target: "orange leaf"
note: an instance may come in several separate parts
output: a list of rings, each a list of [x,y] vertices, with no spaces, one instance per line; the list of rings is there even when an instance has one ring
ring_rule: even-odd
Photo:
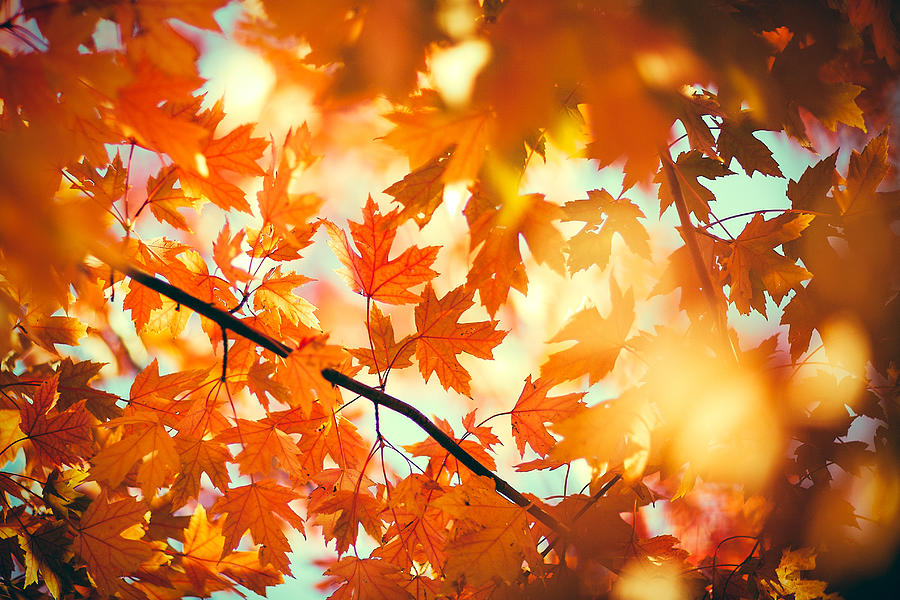
[[[550,342],[573,340],[577,343],[568,349],[552,354],[541,367],[541,377],[566,381],[588,375],[590,385],[594,384],[612,370],[625,341],[634,319],[634,294],[630,291],[623,297],[617,286],[612,281],[611,292],[612,309],[608,317],[603,318],[595,307],[584,309],[575,314]]]
[[[139,333],[145,328],[149,321],[152,311],[163,308],[163,302],[159,293],[130,279],[128,285],[129,290],[125,296],[123,303],[123,309],[131,311],[135,328]]]
[[[339,555],[343,554],[351,545],[356,546],[359,525],[362,525],[367,533],[375,539],[381,539],[383,526],[380,516],[385,507],[382,502],[363,489],[356,490],[342,489],[332,492],[320,487],[311,494],[308,506],[309,513],[317,515],[315,521],[322,526],[322,531],[326,541],[336,540],[336,549]]]
[[[75,529],[76,533],[72,548],[86,563],[88,571],[101,594],[105,596],[111,595],[118,589],[122,576],[136,571],[143,561],[151,556],[151,548],[141,540],[123,538],[121,533],[127,529],[144,521],[144,516],[148,509],[146,505],[133,498],[126,498],[108,503],[106,491],[102,490],[100,494],[87,508]]]
[[[192,391],[198,388],[206,377],[207,370],[201,369],[177,372],[161,376],[159,374],[157,359],[154,359],[145,369],[136,375],[131,387],[129,396],[131,405],[153,407],[161,403],[166,404],[173,402],[175,398],[186,392]]]
[[[389,502],[392,520],[382,538],[384,542],[381,547],[374,551],[373,555],[406,567],[413,567],[413,561],[422,562],[426,560],[436,569],[441,568],[446,560],[446,554],[443,549],[447,530],[448,517],[433,505],[433,501],[444,493],[440,485],[424,475],[412,474],[396,484],[391,492]]]
[[[319,323],[314,314],[316,307],[305,299],[293,293],[293,290],[313,280],[307,277],[294,273],[282,275],[280,264],[266,273],[262,282],[256,289],[254,293],[253,305],[256,310],[262,311],[268,316],[276,331],[280,332],[282,322],[287,321],[295,325],[303,325],[309,327],[318,328]]]
[[[372,304],[368,321],[368,333],[373,347],[349,349],[348,352],[363,366],[368,366],[370,374],[381,373],[387,370],[404,368],[412,365],[411,359],[415,349],[411,336],[406,336],[398,342],[395,338],[390,316],[384,315],[377,306]]]
[[[408,289],[429,281],[438,274],[430,268],[437,256],[438,247],[432,246],[421,249],[413,245],[393,260],[389,257],[398,226],[397,209],[385,215],[380,214],[370,195],[363,210],[363,223],[350,222],[350,229],[356,250],[351,246],[346,233],[330,222],[324,222],[329,234],[329,245],[348,270],[342,273],[354,290],[369,298],[391,304],[404,304],[418,301],[421,297]]]
[[[415,444],[402,446],[413,456],[429,456],[428,472],[437,480],[440,469],[446,469],[447,474],[441,480],[446,481],[455,476],[464,481],[476,476],[470,470],[459,463],[456,458],[451,457],[446,449],[431,437]],[[496,463],[493,457],[487,453],[486,448],[480,443],[470,439],[462,439],[455,437],[451,425],[446,421],[437,417],[436,422],[437,426],[451,437],[468,453],[490,470],[496,469]]]
[[[456,584],[461,581],[477,586],[495,579],[511,582],[521,573],[523,560],[536,558],[537,553],[532,539],[528,532],[527,509],[515,505],[499,495],[493,488],[492,482],[480,477],[474,477],[469,481],[453,488],[433,502],[436,506],[453,517],[453,523],[445,549],[448,557],[443,571],[449,583]]]
[[[212,508],[213,512],[226,515],[223,530],[226,542],[221,555],[222,559],[236,548],[243,534],[249,529],[254,543],[261,545],[259,552],[260,563],[273,565],[282,573],[290,574],[289,561],[286,554],[291,549],[282,530],[282,519],[302,533],[304,531],[303,520],[289,507],[289,503],[299,497],[293,490],[267,479],[228,490],[225,495],[217,500]]]
[[[273,467],[272,458],[277,458],[280,468],[292,475],[302,473],[301,453],[295,441],[283,431],[268,417],[259,421],[252,421],[236,418],[234,427],[219,434],[216,440],[226,444],[240,444],[242,449],[235,459],[240,466],[241,474],[270,476]]]
[[[413,218],[421,229],[430,221],[434,211],[441,203],[443,199],[444,184],[443,177],[449,160],[439,156],[430,162],[411,172],[402,179],[387,188],[383,192],[394,197],[395,201],[404,205],[398,216],[400,222]]]
[[[263,175],[264,171],[256,162],[262,155],[269,143],[265,138],[253,138],[251,134],[255,126],[254,124],[244,124],[234,129],[224,136],[210,140],[202,152],[205,156],[207,169],[211,172],[215,170],[223,170],[250,175]]]
[[[237,583],[252,590],[261,595],[265,595],[265,588],[282,583],[281,574],[271,566],[260,565],[258,552],[235,552],[222,559],[225,541],[220,521],[212,522],[208,520],[206,511],[202,505],[198,504],[184,533],[184,543],[181,563],[196,592],[200,595],[206,595],[207,591],[224,589],[223,575]],[[208,581],[213,583],[208,587]]]
[[[172,504],[179,507],[184,505],[189,500],[198,496],[201,486],[201,476],[205,472],[214,486],[221,491],[225,491],[230,481],[230,477],[227,471],[225,462],[232,460],[232,456],[222,444],[211,440],[183,437],[175,437],[176,446],[181,464],[179,473],[172,486]]]
[[[479,358],[493,359],[492,349],[504,339],[507,332],[497,330],[498,321],[487,321],[464,323],[458,322],[464,312],[473,305],[473,291],[466,292],[462,286],[449,292],[439,300],[429,283],[423,293],[423,299],[415,308],[416,338],[416,356],[422,376],[428,381],[432,373],[436,373],[444,389],[453,389],[465,395],[469,394],[471,376],[459,362],[455,355],[465,352]]]
[[[327,343],[327,334],[306,339],[302,345],[279,363],[274,374],[275,379],[291,390],[290,404],[303,410],[303,415],[311,415],[313,401],[317,400],[329,409],[336,399],[341,397],[333,386],[322,377],[321,372],[325,367],[338,368],[347,358],[344,348]]]
[[[162,223],[167,223],[175,228],[192,233],[185,217],[176,209],[194,207],[197,203],[197,198],[186,196],[182,188],[175,188],[174,185],[178,179],[177,170],[170,166],[162,168],[156,178],[150,176],[147,181],[147,202],[153,215]]]
[[[582,221],[586,223],[583,229],[569,240],[567,246],[568,259],[567,263],[570,271],[574,273],[595,264],[604,270],[608,263],[614,234],[620,235],[630,249],[647,259],[651,257],[648,232],[637,219],[646,217],[639,207],[626,198],[615,199],[605,190],[589,190],[587,199],[566,202],[562,209],[565,214],[563,221]]]
[[[712,158],[704,157],[699,151],[693,150],[679,155],[675,164],[675,170],[680,188],[688,211],[696,216],[700,221],[708,223],[710,214],[709,202],[716,200],[714,194],[698,181],[700,177],[712,180],[721,177],[734,174],[720,161]],[[667,177],[661,167],[653,181],[661,184],[658,193],[660,201],[660,215],[674,203],[674,196]]]
[[[426,110],[411,114],[407,113],[395,113],[388,115],[388,119],[395,123],[396,127],[382,138],[388,144],[407,153],[411,168],[417,169],[452,147],[452,155],[442,176],[442,180],[447,183],[470,180],[476,177],[484,159],[487,144],[492,126],[492,117],[490,111],[481,111],[458,114],[447,114],[433,110]]]
[[[117,487],[136,463],[142,461],[137,478],[145,497],[153,497],[157,488],[161,487],[169,477],[179,471],[181,463],[174,441],[158,418],[157,414],[145,410],[132,416],[115,419],[107,423],[107,426],[130,425],[134,426],[134,430],[118,441],[100,451],[92,460],[91,477],[97,481],[106,481],[111,488]]]
[[[585,406],[581,400],[586,392],[573,393],[561,396],[547,397],[548,393],[557,382],[551,379],[541,378],[533,383],[529,374],[518,400],[511,412],[512,433],[521,456],[524,456],[526,442],[541,456],[546,456],[557,442],[546,429],[545,423],[558,422],[579,413]]]
[[[564,238],[550,222],[564,217],[561,207],[545,200],[543,194],[531,194],[520,196],[501,202],[479,189],[474,192],[464,211],[470,230],[472,249],[483,243],[471,266],[466,282],[479,290],[481,302],[492,316],[506,300],[511,287],[523,293],[527,292],[527,278],[520,251],[519,235],[524,238],[534,259],[539,263],[546,264],[560,274],[565,274],[565,263],[562,252]]]
[[[413,600],[414,596],[402,586],[408,577],[401,568],[387,561],[373,558],[361,559],[355,556],[345,556],[323,573],[344,582],[329,598],[329,600],[358,600],[371,596],[383,600]]]
[[[205,129],[196,123],[171,116],[158,106],[162,101],[177,98],[190,98],[192,92],[203,82],[197,78],[169,76],[151,65],[145,59],[138,67],[133,81],[119,90],[119,96],[112,114],[122,128],[127,137],[135,137],[144,145],[168,154],[178,166],[190,168],[195,165],[201,150],[201,144],[207,133]]]
[[[64,316],[46,316],[33,312],[27,316],[22,325],[29,338],[42,347],[56,354],[55,344],[60,344],[72,346],[78,346],[78,340],[87,335],[87,326],[76,318]]]
[[[216,264],[221,270],[223,275],[230,283],[243,282],[248,280],[252,277],[246,270],[232,265],[232,260],[242,252],[241,244],[245,234],[245,230],[239,230],[232,238],[230,230],[230,225],[226,222],[213,244],[213,257]]]
[[[798,288],[803,281],[810,278],[812,274],[793,260],[775,252],[775,248],[783,243],[797,238],[813,219],[812,215],[783,214],[767,221],[759,214],[755,214],[739,236],[731,244],[731,254],[723,259],[724,272],[730,279],[731,288],[729,298],[742,314],[749,314],[751,306],[765,316],[766,312],[763,291],[767,292],[776,303],[780,303],[788,291]]]
[[[77,465],[85,461],[92,453],[91,419],[84,406],[83,400],[63,411],[52,410],[57,398],[58,374],[49,379],[41,382],[33,396],[33,400],[22,407],[19,429],[28,436],[35,453],[34,459],[36,466],[57,467],[64,465]]]

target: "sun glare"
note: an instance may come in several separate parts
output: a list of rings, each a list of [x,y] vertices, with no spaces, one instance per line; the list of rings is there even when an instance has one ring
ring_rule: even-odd
[[[211,46],[199,63],[201,74],[209,80],[206,87],[211,101],[224,96],[226,114],[230,120],[239,123],[258,120],[267,98],[275,82],[275,72],[271,65],[263,58],[252,51],[227,42],[221,42]]]

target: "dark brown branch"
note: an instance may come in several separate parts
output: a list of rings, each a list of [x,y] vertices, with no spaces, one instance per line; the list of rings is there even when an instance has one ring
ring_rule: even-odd
[[[337,385],[368,399],[377,406],[381,405],[406,417],[422,429],[440,445],[475,474],[492,479],[495,484],[496,491],[517,505],[526,509],[536,519],[562,535],[569,533],[567,527],[528,499],[500,477],[479,462],[455,441],[419,411],[410,405],[379,390],[370,387],[335,370],[325,368],[321,375],[332,384]]]
[[[595,504],[622,478],[620,474],[616,474],[594,494],[576,514],[572,520],[572,525],[585,514],[589,508]],[[540,553],[545,558],[549,553],[559,542],[561,538],[557,537],[549,542],[547,547]]]
[[[359,382],[333,369],[323,369],[322,376],[334,385],[338,385],[370,400],[377,406],[382,405],[407,417],[422,429],[465,466],[478,475],[493,479],[497,492],[516,504],[526,509],[536,519],[561,535],[569,533],[567,527],[524,496],[504,480],[479,462],[419,411],[401,400]],[[282,357],[287,357],[293,349],[254,329],[235,317],[230,313],[217,308],[164,281],[146,273],[130,265],[119,264],[111,264],[139,283],[210,319],[223,328],[234,332]]]
[[[127,275],[139,283],[208,318],[224,329],[230,330],[239,335],[284,358],[292,352],[292,348],[271,338],[251,327],[230,313],[215,307],[160,279],[129,265],[119,268]]]

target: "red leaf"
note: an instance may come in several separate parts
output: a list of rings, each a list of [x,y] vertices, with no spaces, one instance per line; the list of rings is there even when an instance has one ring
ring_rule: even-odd
[[[429,281],[438,274],[430,268],[437,256],[438,247],[432,246],[421,249],[415,246],[410,247],[394,259],[388,259],[399,222],[396,209],[385,215],[380,214],[370,195],[363,211],[363,223],[349,222],[355,249],[351,245],[346,233],[330,222],[324,222],[329,234],[329,245],[348,270],[342,273],[354,290],[369,298],[391,304],[404,304],[419,301],[420,295],[408,291],[412,287]]]

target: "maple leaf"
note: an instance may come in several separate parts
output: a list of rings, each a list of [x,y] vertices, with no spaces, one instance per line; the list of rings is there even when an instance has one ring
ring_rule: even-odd
[[[294,294],[293,290],[313,280],[307,277],[297,274],[282,275],[280,264],[267,272],[259,286],[255,289],[253,303],[254,308],[269,315],[276,332],[281,333],[281,323],[286,320],[295,325],[303,325],[309,327],[318,328],[319,323],[314,314],[316,307],[305,299]]]
[[[330,600],[357,600],[372,594],[383,600],[412,600],[416,598],[402,586],[406,581],[407,575],[400,567],[387,561],[374,558],[361,559],[355,556],[345,556],[326,570],[324,574],[345,582],[330,596]]]
[[[851,216],[884,208],[879,205],[876,191],[882,181],[889,171],[888,154],[889,144],[887,129],[878,136],[870,140],[866,145],[862,153],[852,150],[849,162],[845,189],[835,191],[834,198],[842,215]]]
[[[765,144],[753,135],[754,131],[761,129],[751,118],[746,117],[736,122],[732,120],[725,120],[721,128],[717,142],[719,153],[725,167],[730,166],[732,159],[737,158],[748,177],[757,171],[765,175],[784,177],[777,163],[772,157],[772,153]]]
[[[575,379],[587,375],[589,384],[594,384],[612,370],[626,339],[634,319],[634,302],[632,290],[623,296],[615,283],[611,281],[611,312],[606,318],[602,317],[596,307],[586,308],[576,313],[558,333],[549,341],[552,343],[572,340],[576,342],[574,346],[551,355],[541,367],[541,377],[563,381]]]
[[[87,326],[76,318],[65,316],[46,316],[35,311],[28,315],[22,324],[22,329],[30,339],[43,348],[53,353],[57,352],[55,345],[59,344],[73,346],[77,346],[79,340],[87,334]]]
[[[349,222],[355,249],[351,246],[346,233],[330,222],[324,222],[329,234],[329,245],[348,270],[341,273],[355,291],[371,299],[393,304],[404,304],[419,301],[420,295],[410,292],[410,288],[429,281],[438,274],[430,268],[437,256],[438,247],[432,246],[421,248],[412,246],[393,259],[389,259],[398,223],[398,209],[382,216],[370,195],[363,210],[363,223]]]
[[[423,300],[415,307],[416,341],[415,354],[423,377],[428,381],[432,373],[436,373],[444,389],[452,389],[469,396],[471,377],[455,356],[463,352],[479,358],[493,359],[492,349],[504,339],[508,332],[496,330],[498,322],[490,321],[459,323],[462,314],[472,306],[474,292],[458,287],[438,299],[429,283],[422,294]]]
[[[480,425],[475,424],[477,409],[473,409],[462,418],[462,423],[467,433],[474,435],[485,448],[491,450],[493,445],[502,444],[501,440],[492,432],[490,426]]]
[[[169,405],[178,397],[183,394],[197,389],[206,378],[207,370],[203,369],[180,371],[164,375],[159,374],[158,362],[155,358],[149,365],[136,375],[130,390],[129,397],[131,405],[144,406],[150,408]]]
[[[198,78],[187,76],[173,76],[165,73],[144,60],[138,65],[133,81],[120,88],[117,101],[111,115],[118,123],[126,137],[135,137],[144,145],[168,154],[179,165],[193,167],[201,154],[201,145],[207,133],[200,125],[168,115],[158,106],[162,101],[176,97],[188,97],[202,83]]]
[[[327,334],[308,338],[286,358],[277,365],[273,378],[291,390],[290,405],[294,407],[300,407],[305,415],[311,414],[313,402],[317,400],[329,409],[335,400],[340,398],[334,387],[322,377],[321,372],[324,368],[337,368],[346,360],[347,356],[343,347],[327,344]]]
[[[236,232],[234,236],[231,236],[230,226],[227,222],[220,232],[213,244],[213,259],[227,280],[232,283],[248,281],[252,277],[246,270],[232,265],[232,261],[242,252],[241,246],[245,233],[243,230]]]
[[[280,468],[291,474],[303,472],[300,460],[301,452],[293,439],[283,431],[276,427],[276,423],[268,418],[257,421],[252,421],[236,418],[234,427],[219,434],[216,440],[225,444],[241,444],[241,452],[234,458],[239,463],[241,474],[270,476],[273,467],[273,458],[277,458]]]
[[[66,358],[57,366],[55,371],[58,375],[58,384],[57,388],[58,396],[56,406],[57,410],[64,410],[76,404],[79,400],[85,399],[85,408],[99,420],[104,421],[120,415],[122,410],[114,404],[120,397],[93,387],[88,383],[98,375],[105,364],[88,361],[81,361],[74,364],[70,358]]]
[[[432,501],[443,494],[443,488],[433,480],[421,474],[412,474],[399,482],[391,491],[388,504],[392,521],[382,537],[383,545],[373,552],[373,557],[379,557],[407,567],[412,567],[414,561],[427,560],[434,568],[439,569],[446,562],[446,554],[444,550],[447,523],[448,519],[442,511],[432,505]]]
[[[409,335],[396,342],[390,316],[384,315],[377,306],[373,304],[370,309],[367,328],[372,346],[368,348],[347,349],[349,353],[355,358],[360,365],[368,367],[370,374],[381,373],[391,369],[401,369],[412,365],[411,359],[414,352],[413,336]]]
[[[448,584],[455,586],[459,581],[476,586],[495,579],[510,582],[520,574],[523,560],[535,561],[537,556],[533,541],[528,532],[528,521],[526,509],[513,504],[496,493],[492,482],[481,477],[474,477],[461,485],[455,486],[434,501],[435,506],[453,518],[453,523],[445,550],[448,557],[443,569]]]
[[[669,255],[666,269],[651,291],[651,295],[667,294],[681,287],[679,307],[691,314],[701,314],[709,309],[709,302],[703,291],[704,285],[698,274],[697,269],[687,245],[682,245]],[[727,252],[724,242],[705,236],[696,236],[703,266],[710,273],[713,283],[721,279],[719,257]],[[713,294],[725,303],[725,296],[721,287],[713,284]],[[683,239],[685,234],[679,230]]]
[[[175,439],[176,447],[181,464],[178,474],[171,488],[172,495],[171,499],[173,506],[183,506],[190,498],[196,498],[201,488],[201,475],[205,472],[214,486],[221,491],[227,490],[230,478],[226,468],[226,462],[231,461],[231,455],[223,445],[214,441],[188,437],[179,435]]]
[[[381,515],[385,504],[365,490],[340,489],[332,492],[320,487],[311,494],[308,506],[309,514],[316,514],[315,523],[322,526],[325,541],[336,540],[336,549],[339,555],[345,553],[352,544],[355,548],[359,526],[362,525],[366,532],[375,539],[381,539],[383,529]]]
[[[709,156],[714,154],[713,147],[716,143],[708,125],[702,118],[705,115],[723,116],[716,97],[716,96],[705,90],[701,92],[694,92],[689,96],[679,95],[680,110],[679,118],[685,129],[691,149],[699,150]]]
[[[644,227],[637,219],[646,217],[639,207],[626,198],[615,199],[605,190],[589,190],[587,199],[566,202],[562,208],[565,215],[562,221],[582,221],[587,225],[567,242],[568,264],[569,272],[576,272],[595,264],[603,270],[609,262],[613,234],[619,234],[630,249],[648,260],[651,256],[648,233]]]
[[[281,156],[276,170],[274,158],[264,177],[262,189],[257,195],[261,215],[264,222],[272,226],[274,233],[296,243],[297,238],[291,227],[304,223],[317,214],[323,202],[322,198],[312,193],[291,194],[289,190],[295,171],[302,167],[308,167],[319,158],[311,152],[311,136],[306,122],[297,130],[289,130],[283,143]]]
[[[641,396],[631,392],[615,400],[591,407],[564,420],[554,423],[551,429],[563,437],[551,451],[551,458],[568,462],[580,458],[586,459],[590,465],[598,469],[616,468],[620,466],[627,480],[634,481],[642,476],[649,457],[651,440],[650,433],[657,419],[653,407]]]
[[[774,248],[785,242],[797,238],[813,219],[812,215],[784,214],[766,221],[761,214],[756,214],[734,241],[730,242],[731,253],[722,260],[724,272],[730,279],[731,288],[729,298],[742,314],[749,314],[751,306],[762,314],[766,314],[762,291],[765,290],[776,303],[780,303],[787,292],[800,286],[801,282],[812,277],[811,273],[788,258],[775,252]],[[759,284],[754,284],[754,278],[758,278]]]
[[[696,216],[700,221],[708,223],[710,215],[709,202],[714,201],[715,197],[711,191],[699,182],[699,177],[713,179],[734,174],[724,163],[712,158],[704,157],[699,151],[694,150],[679,154],[674,164],[677,177],[688,211]],[[659,184],[660,216],[674,203],[674,197],[668,180],[662,167],[653,181]]]
[[[123,309],[131,311],[135,329],[139,332],[145,330],[150,320],[153,311],[163,308],[163,300],[158,292],[140,284],[133,280],[128,280],[128,290],[123,301]]]
[[[510,287],[526,294],[528,281],[520,250],[519,235],[523,237],[536,261],[549,266],[559,274],[565,274],[565,263],[562,252],[564,239],[550,221],[562,219],[564,214],[560,207],[545,200],[543,194],[532,194],[511,198],[500,203],[484,188],[478,187],[473,193],[464,211],[470,230],[470,248],[480,247],[467,276],[467,284],[479,290],[481,302],[492,316],[507,299]]]
[[[0,449],[4,449],[0,456],[0,465],[5,465],[9,462],[14,460],[19,450],[15,443],[20,440],[22,431],[20,428],[20,411],[12,409],[2,409],[0,412]]]
[[[533,383],[530,374],[514,407],[510,412],[512,431],[520,456],[524,456],[525,444],[529,444],[535,452],[546,457],[556,443],[545,427],[546,423],[559,422],[580,412],[585,406],[582,400],[586,392],[580,392],[559,396],[547,397],[549,392],[557,383],[552,379],[540,378]]]
[[[445,184],[443,178],[448,162],[447,158],[439,156],[428,163],[412,171],[401,180],[382,191],[394,197],[394,201],[402,204],[403,208],[397,218],[402,222],[411,218],[415,220],[421,229],[428,223],[437,207],[442,203]]]
[[[179,212],[179,208],[194,208],[197,203],[197,198],[186,196],[183,189],[174,187],[178,180],[177,170],[169,166],[161,169],[156,177],[150,176],[146,184],[147,196],[146,202],[155,218],[162,223],[167,223],[175,228],[191,233],[191,230],[184,215]]]
[[[18,427],[28,438],[34,451],[34,462],[35,466],[58,467],[64,465],[76,465],[81,463],[92,454],[91,418],[85,409],[83,400],[62,411],[52,409],[56,402],[59,375],[55,374],[49,379],[42,381],[35,392],[32,401],[21,408],[21,421]]]
[[[900,64],[900,52],[898,52],[898,36],[891,14],[891,3],[884,0],[863,0],[848,3],[848,18],[857,30],[861,32],[868,27],[872,26],[872,36],[877,56],[885,60],[891,68],[896,69]]]
[[[411,169],[417,169],[452,148],[452,154],[441,177],[445,183],[471,180],[477,175],[485,156],[487,142],[490,138],[492,127],[492,117],[489,111],[473,111],[456,114],[451,114],[436,110],[423,110],[413,113],[392,113],[386,117],[396,124],[395,128],[382,138],[388,144],[407,153]]]
[[[283,486],[273,480],[265,479],[231,489],[216,501],[212,508],[212,512],[225,515],[223,533],[226,541],[220,558],[227,556],[237,545],[244,533],[249,530],[255,544],[260,544],[259,557],[261,565],[271,564],[283,573],[290,574],[289,561],[286,553],[291,549],[282,530],[282,520],[302,533],[304,530],[303,521],[288,504],[299,497],[292,489]]]
[[[788,548],[782,551],[782,555],[779,565],[776,569],[777,581],[769,580],[765,582],[773,598],[792,595],[795,600],[840,600],[839,594],[826,594],[827,582],[803,578],[802,571],[815,570],[816,560],[816,551],[812,548],[806,548],[795,550]]]
[[[119,588],[122,575],[136,571],[143,561],[151,556],[151,548],[143,541],[122,536],[123,532],[144,521],[147,506],[133,498],[125,498],[109,503],[106,491],[102,490],[100,494],[89,506],[75,527],[75,538],[72,548],[84,561],[93,580],[101,594],[105,596],[111,595]]]
[[[260,564],[257,552],[234,552],[221,559],[225,543],[221,521],[210,521],[203,506],[198,504],[190,518],[188,527],[184,529],[184,543],[181,563],[194,589],[202,595],[207,591],[227,589],[221,577],[226,577],[264,596],[266,587],[279,584],[283,581],[281,574],[270,565],[264,566]]]
[[[25,585],[28,586],[40,582],[46,584],[48,590],[53,596],[58,598],[63,588],[62,580],[57,573],[64,569],[64,563],[62,559],[69,550],[71,540],[67,533],[67,525],[61,522],[53,523],[44,522],[35,531],[19,535],[19,542],[25,553]]]
[[[141,411],[126,417],[120,417],[106,423],[107,428],[125,425],[134,426],[121,439],[101,450],[92,460],[91,477],[97,481],[105,481],[113,488],[119,485],[128,473],[138,461],[143,461],[138,470],[137,478],[145,497],[152,497],[155,490],[163,485],[170,476],[179,470],[181,463],[174,441],[160,421],[157,412]]]

